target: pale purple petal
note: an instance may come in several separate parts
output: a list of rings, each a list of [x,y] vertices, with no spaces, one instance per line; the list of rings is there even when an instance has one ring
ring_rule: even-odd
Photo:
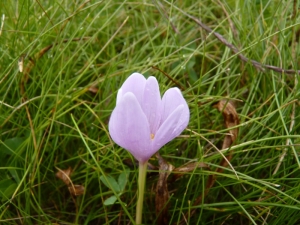
[[[133,93],[129,92],[120,98],[116,107],[113,111],[110,119],[109,126],[109,132],[113,141],[130,152],[138,161],[143,162],[147,161],[151,157],[153,153],[151,142],[151,135],[149,125],[147,118],[142,109],[137,99]]]
[[[187,121],[188,124],[189,118],[189,109],[185,99],[183,97],[181,91],[177,88],[169,88],[165,93],[162,99],[162,112],[161,125],[179,105],[184,105],[184,109],[183,116],[185,117],[183,120]]]
[[[160,124],[161,114],[161,98],[158,83],[156,79],[156,78],[151,76],[147,79],[144,91],[144,94],[142,106],[144,112],[145,112],[146,116],[148,119],[150,127],[151,134],[155,134]]]
[[[120,89],[119,89],[117,97],[117,105],[118,103],[120,98],[126,94],[128,92],[132,92],[136,97],[139,103],[141,104],[143,100],[143,95],[146,82],[146,81],[145,77],[141,74],[137,73],[134,73],[128,77],[125,81]]]
[[[140,162],[145,162],[164,145],[179,135],[185,129],[188,124],[190,115],[188,106],[179,89],[177,88],[172,88],[167,91],[161,100],[158,83],[155,77],[150,77],[146,80],[144,76],[138,73],[132,73],[126,80],[118,92],[117,97],[117,103],[115,108],[112,113],[109,124],[109,131],[112,138],[117,144],[126,149]]]
[[[123,96],[122,88],[121,87],[118,91],[117,96],[116,104],[118,104],[120,100]]]
[[[154,149],[158,149],[179,135],[186,127],[188,123],[189,117],[187,118],[185,114],[186,112],[185,105],[181,104],[183,105],[178,106],[161,125],[155,136],[153,146]]]

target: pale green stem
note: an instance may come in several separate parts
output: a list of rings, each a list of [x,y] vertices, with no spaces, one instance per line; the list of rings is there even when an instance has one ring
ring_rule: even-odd
[[[140,162],[139,165],[139,169],[138,186],[138,197],[136,209],[136,225],[138,225],[142,224],[142,219],[143,203],[145,186],[147,167],[147,165],[148,161],[147,161],[143,163]]]

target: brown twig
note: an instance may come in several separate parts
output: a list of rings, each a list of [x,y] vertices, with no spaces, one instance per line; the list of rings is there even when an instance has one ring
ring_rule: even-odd
[[[25,105],[25,107],[28,119],[30,126],[31,131],[33,140],[33,146],[35,151],[37,151],[38,147],[37,148],[37,143],[35,135],[34,128],[31,116],[27,105]],[[23,102],[26,100],[24,99],[21,101]]]
[[[210,27],[203,23],[195,17],[185,12],[181,9],[177,7],[175,8],[191,19],[200,27],[209,33],[210,33],[215,36],[218,40],[233,51],[242,61],[246,63],[250,63],[258,70],[264,72],[266,68],[275,72],[289,74],[287,75],[291,75],[295,74],[300,75],[300,70],[284,69],[276,66],[263,64],[255,60],[250,59],[243,55],[239,49],[228,41],[220,34],[211,29]]]
[[[36,61],[38,60],[54,46],[58,45],[58,43],[54,43],[54,44],[49,45],[44,48],[37,53],[32,57],[29,56],[29,61],[26,65],[24,69],[22,67],[22,71],[19,71],[24,73],[24,75],[22,78],[20,86],[21,94],[23,95],[25,92],[25,83],[27,83],[29,78],[29,74],[34,66]],[[64,43],[65,43],[69,41],[75,41],[86,40],[90,38],[91,37],[83,37],[81,38],[65,39],[61,42]],[[26,54],[21,54],[19,61],[21,58],[22,62],[26,56]]]
[[[39,155],[37,142],[36,138],[35,131],[31,116],[29,109],[27,105],[25,105],[25,108],[29,123],[30,127],[31,134],[33,142],[34,151],[35,159],[33,164],[32,167],[33,168],[31,174],[32,174],[31,179],[32,177],[32,183],[35,176],[36,169],[36,165],[38,162],[38,157]],[[22,98],[22,102],[24,102],[26,101],[24,97]],[[24,94],[23,92],[22,95]]]
[[[24,72],[24,75],[21,80],[20,87],[20,91],[22,95],[22,104],[24,104],[30,127],[32,137],[33,141],[33,144],[35,152],[35,158],[32,173],[32,178],[36,177],[35,176],[36,168],[36,164],[40,163],[38,159],[39,155],[39,149],[36,138],[34,127],[31,116],[29,108],[25,103],[26,102],[25,85],[27,82],[29,78],[29,74],[35,64],[35,62],[39,59],[54,46],[58,44],[59,43],[54,43],[44,48],[37,53],[35,54],[34,59],[30,57],[29,56],[29,61],[27,65],[25,67],[23,72],[23,61],[26,56],[27,55],[22,54],[19,60],[19,67],[20,73]],[[86,37],[82,37],[84,38],[75,38],[71,40],[67,39],[66,39],[61,42],[65,43],[69,41],[76,41],[89,39]],[[51,125],[49,124],[46,130],[44,138],[46,134],[49,126]],[[4,123],[9,120],[5,119]],[[21,62],[22,66],[20,66]],[[17,109],[16,107],[15,110]]]
[[[44,13],[45,16],[46,14],[46,16],[53,27],[56,29],[56,28],[53,23],[51,19],[47,13],[47,12],[43,7],[39,0],[35,0],[38,4],[40,8],[41,8]]]
[[[159,68],[155,66],[151,66],[152,68],[161,72],[162,73],[170,80],[175,84],[177,85],[175,86],[178,86],[182,91],[186,89],[178,82],[165,72],[163,71]]]
[[[32,57],[29,57],[29,61],[25,67],[24,70],[24,77],[25,83],[28,79],[28,77],[30,72],[35,64],[36,61],[38,60],[53,47],[59,44],[60,43],[55,43],[47,46],[42,49]],[[64,43],[71,41],[74,42],[76,41],[87,40],[91,37],[83,37],[81,38],[65,39],[61,42]],[[23,55],[20,57],[24,57],[24,53]]]

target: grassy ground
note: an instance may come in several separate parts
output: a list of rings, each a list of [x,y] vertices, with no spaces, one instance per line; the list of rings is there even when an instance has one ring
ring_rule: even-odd
[[[290,0],[232,1],[217,0],[211,1],[79,1],[3,0],[0,4],[1,27],[0,46],[0,224],[134,224],[138,172],[136,167],[123,163],[126,158],[133,162],[132,155],[111,141],[107,128],[108,120],[114,106],[118,88],[130,74],[137,71],[147,76],[152,75],[158,79],[162,93],[172,86],[179,86],[188,102],[191,114],[189,126],[181,135],[160,150],[161,156],[175,167],[194,161],[205,163],[209,168],[195,168],[174,182],[169,183],[170,194],[167,224],[233,224],[299,224],[300,163],[298,157],[300,149],[300,110],[299,106],[300,88],[297,75],[276,72],[271,70],[259,71],[249,62],[243,62],[211,33],[206,32],[183,12],[195,16],[238,48],[247,58],[284,69],[299,70],[299,33],[300,25],[299,2]],[[157,173],[153,171],[147,179],[144,209],[144,224],[156,224],[155,186],[158,179]],[[228,129],[224,126],[223,116],[213,105],[225,98],[233,101],[240,120],[236,127]],[[223,140],[230,130],[239,128],[238,137],[230,149],[222,150],[223,155],[233,154],[229,164],[222,172],[215,172],[224,157],[220,153]],[[85,186],[84,194],[76,196],[71,194],[66,184],[56,176],[57,171],[69,168],[73,171],[70,177],[72,184]],[[117,179],[124,171],[128,171],[125,189],[118,194],[111,184],[109,189],[100,178],[109,175]],[[113,205],[104,204],[105,200],[114,195],[119,196]],[[206,188],[212,174],[216,174],[216,181],[212,187]],[[154,156],[149,163],[159,165]],[[200,196],[204,196],[199,204],[193,205]]]

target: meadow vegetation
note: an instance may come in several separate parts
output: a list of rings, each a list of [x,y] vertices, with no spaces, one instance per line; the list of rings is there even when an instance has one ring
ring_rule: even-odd
[[[157,77],[162,94],[170,87],[179,87],[189,105],[190,113],[189,125],[180,136],[163,147],[159,153],[171,172],[164,182],[165,206],[160,208],[163,213],[157,212],[157,183],[162,179],[159,175],[159,163],[156,156],[150,158],[145,194],[143,224],[299,224],[300,163],[299,159],[300,143],[300,85],[298,81],[300,73],[300,26],[299,1],[262,0],[250,1],[234,0],[172,1],[127,1],[99,0],[81,1],[1,0],[0,5],[0,219],[0,224],[134,224],[138,172],[136,163],[131,155],[112,141],[108,132],[108,121],[116,102],[117,91],[126,78],[134,72]],[[226,118],[224,112],[227,104],[237,113]],[[209,32],[195,22],[195,17],[213,31]],[[229,145],[224,147],[224,140],[236,136]],[[222,36],[216,37],[216,32]]]

